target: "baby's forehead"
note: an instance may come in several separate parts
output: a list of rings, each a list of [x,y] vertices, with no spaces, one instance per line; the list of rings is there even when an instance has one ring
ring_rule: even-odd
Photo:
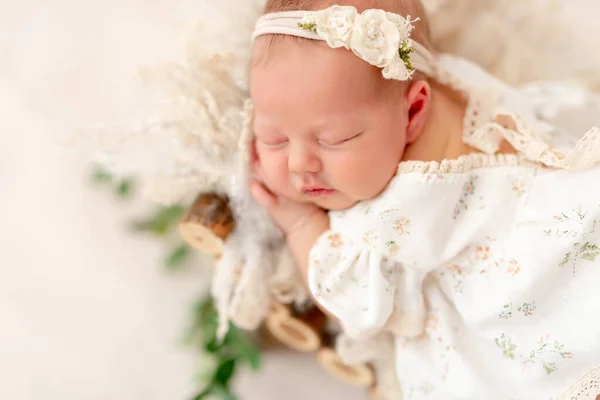
[[[336,94],[352,98],[356,96],[367,96],[380,88],[382,82],[380,69],[374,67],[357,57],[350,51],[342,48],[332,49],[324,43],[300,38],[283,36],[265,36],[257,39],[254,48],[250,74],[250,85],[252,97],[260,96],[263,91],[282,95],[293,92],[302,93],[305,100],[326,94],[337,98]]]
[[[380,70],[363,61],[345,49],[332,49],[314,42],[300,41],[279,42],[274,46],[270,46],[268,41],[257,42],[257,46],[265,46],[270,53],[260,61],[253,63],[250,76],[250,92],[254,106],[255,128],[263,128],[286,132],[293,132],[304,126],[307,130],[315,126],[316,121],[326,121],[322,124],[329,126],[347,126],[357,113],[368,115],[382,104],[378,80],[382,79]]]

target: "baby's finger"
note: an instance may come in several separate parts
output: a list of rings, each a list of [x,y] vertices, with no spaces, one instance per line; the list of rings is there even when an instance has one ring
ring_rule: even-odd
[[[251,193],[257,202],[264,207],[271,208],[277,205],[277,200],[275,196],[267,190],[263,184],[256,181],[251,182]]]
[[[262,169],[259,161],[257,160],[253,161],[251,166],[252,176],[255,180],[257,180],[261,182],[265,182],[264,181],[262,173]]]
[[[259,158],[253,158],[251,161],[251,165],[252,177],[255,179],[261,181],[259,182],[264,182],[262,167]]]

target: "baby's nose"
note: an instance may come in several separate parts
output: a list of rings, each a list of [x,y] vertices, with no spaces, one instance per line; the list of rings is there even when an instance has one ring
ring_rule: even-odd
[[[300,174],[308,172],[314,173],[321,171],[321,162],[317,156],[313,154],[305,148],[295,148],[290,150],[288,157],[288,167],[289,171],[296,174]]]

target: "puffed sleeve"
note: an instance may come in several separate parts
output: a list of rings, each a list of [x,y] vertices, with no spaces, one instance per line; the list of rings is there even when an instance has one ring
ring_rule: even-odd
[[[417,336],[422,333],[425,319],[425,307],[422,293],[423,275],[419,269],[406,268],[370,246],[367,238],[354,238],[347,234],[331,230],[320,237],[310,254],[309,279],[310,290],[317,302],[338,319],[346,332],[353,337],[385,330],[407,337]]]

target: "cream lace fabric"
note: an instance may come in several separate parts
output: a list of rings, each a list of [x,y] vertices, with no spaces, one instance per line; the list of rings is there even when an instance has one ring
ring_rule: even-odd
[[[600,366],[595,368],[585,375],[563,395],[558,397],[556,400],[597,400],[600,395]]]
[[[472,64],[450,56],[446,56],[441,59],[440,66],[435,76],[441,82],[465,94],[469,101],[464,122],[464,142],[487,154],[493,155],[497,153],[502,142],[506,141],[526,159],[532,162],[538,162],[546,166],[568,170],[587,169],[600,161],[600,128],[594,127],[588,130],[567,154],[553,148],[548,132],[551,127],[539,119],[540,115],[534,115],[533,105],[522,102],[523,95],[487,74]],[[445,65],[458,70],[453,73],[445,69]],[[472,74],[467,84],[464,77],[466,73]]]

